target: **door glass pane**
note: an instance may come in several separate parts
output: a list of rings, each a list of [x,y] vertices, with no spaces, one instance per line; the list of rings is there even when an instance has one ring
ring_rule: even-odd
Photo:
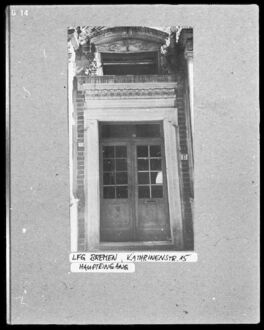
[[[114,158],[114,147],[112,146],[104,146],[103,149],[103,157],[106,158]]]
[[[127,183],[128,185],[127,160],[127,146],[103,146],[102,150],[103,152],[103,194],[103,198],[109,199],[122,198],[128,198],[128,188]]]
[[[148,157],[148,146],[137,146],[137,155],[138,159],[140,157]]]
[[[116,158],[126,158],[127,156],[127,150],[126,146],[116,146]]]
[[[126,171],[127,169],[127,160],[125,159],[116,159],[116,170],[119,171]]]
[[[106,185],[114,185],[115,183],[115,177],[114,172],[107,172],[103,174],[103,184]]]
[[[149,184],[149,172],[139,172],[138,175],[138,184]]]
[[[138,197],[141,198],[150,198],[150,190],[149,186],[138,186]]]
[[[116,183],[119,184],[127,184],[128,182],[128,177],[127,172],[116,172]]]
[[[116,189],[116,194],[117,194],[116,198],[128,198],[128,187],[126,186],[117,186]]]
[[[151,170],[161,170],[161,159],[151,159],[150,162],[150,166]]]
[[[111,199],[115,198],[115,187],[104,187],[103,190],[103,197],[106,199]]]
[[[103,170],[106,171],[114,171],[115,169],[115,164],[114,159],[104,159],[103,162]]]
[[[137,165],[138,163],[138,169],[139,171],[144,170],[148,170],[149,168],[149,163],[148,159],[138,159]]]
[[[152,145],[154,146],[150,146],[150,157],[161,157],[161,146],[159,145]]]
[[[151,184],[162,184],[163,182],[163,176],[161,171],[157,172],[151,172]]]

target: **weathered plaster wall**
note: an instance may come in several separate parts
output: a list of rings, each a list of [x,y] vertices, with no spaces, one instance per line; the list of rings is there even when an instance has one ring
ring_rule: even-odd
[[[245,323],[258,321],[259,301],[258,297],[259,287],[258,158],[258,9],[255,5],[245,6],[143,6],[108,6],[103,8],[99,6],[82,7],[74,6],[37,6],[15,7],[18,15],[11,17],[11,175],[11,323],[89,323]],[[199,259],[198,263],[182,264],[136,264],[136,272],[131,274],[82,274],[70,273],[68,254],[70,250],[69,189],[67,94],[67,26],[90,25],[134,25],[161,26],[186,25],[194,27],[194,82],[195,130],[194,134],[195,166],[195,213],[194,226],[195,244]],[[20,9],[28,9],[28,16],[20,16]]]

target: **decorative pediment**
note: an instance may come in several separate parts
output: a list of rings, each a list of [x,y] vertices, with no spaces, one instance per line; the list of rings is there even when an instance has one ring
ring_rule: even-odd
[[[136,52],[140,52],[155,51],[159,50],[160,46],[160,44],[143,40],[137,39],[123,39],[121,40],[97,45],[96,48],[98,52],[105,52],[103,53],[111,52],[109,53],[116,52],[121,53]]]
[[[168,34],[162,31],[156,30],[151,28],[141,27],[118,27],[114,28],[110,28],[102,31],[100,31],[91,38],[91,42],[95,45],[97,52],[118,52],[122,53],[133,52],[138,52],[155,51],[160,49],[161,45],[165,44],[168,37]]]

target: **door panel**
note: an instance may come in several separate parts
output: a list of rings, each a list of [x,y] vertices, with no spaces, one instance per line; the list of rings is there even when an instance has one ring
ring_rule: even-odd
[[[166,215],[167,211],[164,201],[150,200],[152,201],[138,201],[138,225],[137,229],[138,235],[138,241],[166,241],[170,239],[170,230],[168,222],[168,219]]]
[[[169,213],[168,208],[166,182],[163,178],[166,178],[165,171],[165,161],[163,147],[161,141],[153,142],[145,140],[137,144],[135,152],[136,160],[137,181],[136,182],[137,188],[136,192],[137,226],[137,236],[139,241],[165,241],[170,239]]]
[[[100,225],[101,231],[100,239],[104,242],[117,242],[128,241],[133,239],[132,226],[129,201],[127,200],[118,200],[117,202],[114,200],[102,200],[101,215],[101,221]]]
[[[133,240],[133,221],[131,211],[131,184],[130,180],[131,174],[131,160],[129,144],[102,144],[101,147],[101,203],[100,212],[101,216],[100,227],[100,240],[103,242],[118,242]]]

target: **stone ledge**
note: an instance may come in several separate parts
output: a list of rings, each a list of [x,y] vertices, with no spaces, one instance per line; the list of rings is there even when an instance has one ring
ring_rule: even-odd
[[[86,84],[105,84],[126,83],[145,83],[172,82],[176,82],[176,76],[174,75],[107,75],[103,76],[77,76],[77,80],[79,85]]]

